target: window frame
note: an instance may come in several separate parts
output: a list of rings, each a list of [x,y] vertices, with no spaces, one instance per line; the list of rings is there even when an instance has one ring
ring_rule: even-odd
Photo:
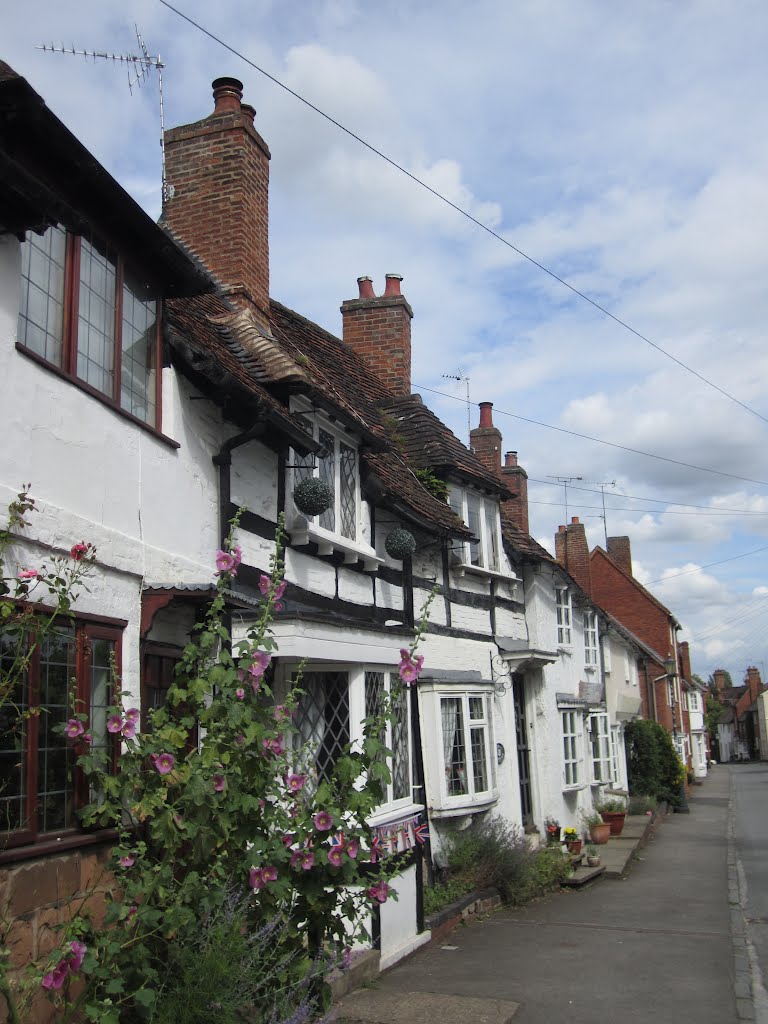
[[[452,689],[442,688],[435,691],[436,719],[439,741],[437,745],[439,768],[441,807],[446,810],[474,805],[483,806],[497,799],[497,788],[493,717],[493,694],[489,688],[472,687]],[[443,701],[458,700],[460,704],[462,741],[466,779],[466,793],[450,793],[448,783],[448,767],[446,763],[446,741],[443,718]],[[472,732],[483,733],[485,769],[487,782],[485,789],[478,788],[473,760]],[[470,701],[478,698],[482,700],[483,714],[482,718],[472,717]]]
[[[586,609],[583,614],[584,648],[585,665],[595,669],[599,666],[599,643],[597,614],[595,611]]]
[[[5,846],[0,853],[0,860],[11,859],[28,850],[30,856],[41,855],[50,848],[65,849],[87,842],[92,833],[76,821],[76,813],[89,802],[88,784],[83,772],[73,761],[66,774],[71,774],[71,785],[66,785],[72,796],[74,824],[46,831],[40,829],[40,769],[39,762],[41,713],[29,715],[23,743],[23,809],[25,826],[17,829],[0,829]],[[112,642],[116,677],[120,677],[122,670],[122,644],[126,622],[95,615],[87,616],[76,614],[71,618],[63,618],[60,624],[62,629],[72,629],[73,669],[67,684],[68,701],[74,695],[78,707],[87,710],[86,732],[92,728],[91,705],[93,675],[92,642],[100,639]],[[28,673],[24,686],[27,699],[24,706],[30,710],[45,707],[40,702],[43,638],[35,646],[30,658]],[[105,731],[104,744],[108,752],[111,770],[116,773],[120,738]],[[78,745],[58,736],[61,748],[71,750]],[[112,701],[111,683],[108,679],[107,704]],[[43,615],[46,611],[45,606],[36,606]],[[74,692],[70,684],[73,677],[75,682]]]
[[[374,817],[378,819],[414,805],[414,757],[411,721],[411,711],[412,689],[400,683],[397,672],[377,667],[366,666],[363,675],[364,692],[369,673],[383,675],[386,692],[391,694],[393,681],[399,685],[399,696],[404,699],[405,743],[403,748],[396,749],[391,720],[387,722],[385,736],[381,739],[392,753],[386,759],[390,774],[390,782],[386,784],[386,798],[375,810]],[[395,775],[395,762],[396,757],[405,758],[407,769],[406,794],[401,797],[394,797]],[[367,693],[363,694],[367,706]],[[362,738],[362,734],[356,738],[359,742]],[[366,718],[369,710],[366,705]]]
[[[593,711],[589,713],[588,724],[589,737],[592,771],[592,784],[597,785],[608,784],[611,780],[612,771],[611,764],[610,728],[606,711]]]
[[[618,724],[609,724],[610,736],[611,774],[611,780],[614,786],[620,788],[624,785],[624,780],[620,762],[619,754],[623,747],[621,741],[621,726]]]
[[[461,565],[467,569],[506,576],[511,576],[504,564],[499,500],[472,488],[450,483],[447,501],[450,507],[469,529],[474,529],[469,524],[471,500],[477,502],[478,541],[460,541]],[[489,537],[489,518],[493,518],[493,537]],[[473,561],[475,549],[478,551],[479,561]],[[495,564],[492,556],[495,552]]]
[[[566,586],[555,587],[557,627],[557,644],[564,647],[572,647],[573,622],[573,609],[570,589]]]
[[[312,429],[307,431],[314,441],[319,441],[321,431],[334,439],[333,461],[334,529],[322,525],[321,520],[326,513],[316,516],[307,516],[294,505],[295,514],[305,519],[310,524],[313,534],[344,546],[371,548],[363,539],[362,504],[359,445],[358,439],[320,411],[303,403],[292,403],[291,410],[294,415]],[[342,444],[354,452],[354,537],[347,537],[341,530],[342,480],[341,470],[342,458]],[[294,449],[290,449],[289,472],[289,494],[291,494],[299,482],[308,477],[321,478],[324,460],[312,457],[309,463],[302,462],[302,457]]]
[[[61,359],[60,363],[37,351],[21,339],[22,321],[30,319],[26,316],[26,298],[20,294],[17,327],[17,349],[137,424],[161,435],[162,413],[162,337],[163,303],[161,294],[155,294],[152,300],[155,304],[154,340],[151,347],[154,379],[147,388],[147,398],[153,398],[154,412],[151,418],[144,419],[122,404],[123,349],[123,310],[124,289],[131,278],[141,279],[141,275],[134,271],[134,265],[111,246],[107,244],[108,260],[114,268],[114,304],[112,350],[113,366],[111,391],[107,392],[92,384],[78,373],[78,353],[83,351],[79,330],[82,241],[95,249],[104,244],[102,239],[74,234],[55,224],[47,231],[61,231],[65,236],[61,331],[59,340],[61,345]],[[34,242],[28,237],[22,244],[31,246]],[[151,286],[153,294],[160,291]],[[22,282],[32,279],[22,277]]]
[[[583,788],[583,764],[584,714],[581,709],[570,707],[560,707],[560,712],[563,743],[563,789],[568,791]]]

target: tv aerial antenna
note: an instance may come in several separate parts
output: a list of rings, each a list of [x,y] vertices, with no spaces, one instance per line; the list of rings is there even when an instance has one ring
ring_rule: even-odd
[[[563,485],[564,489],[565,520],[567,526],[568,518],[568,500],[567,493],[569,485],[576,481],[581,481],[584,479],[580,476],[568,476],[548,475],[548,478],[554,480]]]
[[[467,447],[471,449],[471,423],[470,412],[471,408],[470,395],[470,378],[465,372],[463,368],[459,368],[454,374],[442,374],[442,379],[450,379],[459,382],[464,382],[466,386],[467,429]]]
[[[602,515],[598,517],[603,520],[606,549],[607,551],[608,543],[608,536],[605,497],[605,489],[608,487],[616,487],[616,479],[608,482],[599,482],[589,481],[590,485],[600,488],[602,499]]]
[[[159,55],[151,56],[136,25],[135,28],[140,54],[120,54],[104,51],[77,49],[73,46],[67,47],[63,45],[43,44],[35,47],[46,52],[73,55],[96,61],[105,61],[123,65],[127,68],[129,90],[132,95],[135,89],[139,89],[151,75],[153,71],[157,73],[159,92],[160,138],[162,177],[162,198],[164,203],[173,196],[173,186],[168,183],[166,175],[163,84],[162,72],[165,66]]]

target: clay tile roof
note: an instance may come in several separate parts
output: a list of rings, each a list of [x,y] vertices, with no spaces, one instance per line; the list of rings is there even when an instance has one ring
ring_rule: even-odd
[[[556,561],[550,553],[530,536],[522,531],[513,521],[502,504],[501,511],[501,520],[503,539],[515,552],[534,560],[550,562],[556,565]]]
[[[506,486],[477,459],[436,415],[424,405],[419,395],[388,397],[380,401],[380,408],[390,417],[397,421],[395,429],[401,449],[410,463],[418,468],[440,468],[458,475],[472,483],[505,496],[509,496]]]
[[[238,309],[231,312],[210,316],[209,320],[218,328],[225,341],[236,342],[244,352],[241,361],[258,381],[266,383],[284,383],[307,382],[307,373],[279,346],[274,337],[267,335],[256,320],[250,309]]]
[[[368,452],[363,455],[363,464],[376,478],[383,490],[383,496],[395,507],[402,505],[407,507],[399,509],[410,518],[450,536],[468,538],[472,536],[471,532],[453,512],[448,505],[431,494],[421,483],[411,470],[395,451],[378,453]]]

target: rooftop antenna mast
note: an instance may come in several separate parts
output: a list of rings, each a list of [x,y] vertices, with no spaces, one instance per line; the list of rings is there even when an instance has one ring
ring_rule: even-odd
[[[160,137],[162,172],[162,198],[164,203],[173,196],[173,186],[167,182],[166,171],[164,132],[164,108],[162,71],[165,66],[158,53],[156,57],[150,55],[137,26],[135,28],[140,54],[119,54],[103,51],[77,49],[73,46],[67,47],[63,45],[43,44],[35,47],[46,52],[76,55],[91,59],[95,62],[101,60],[121,64],[127,67],[129,91],[133,94],[134,88],[140,88],[153,70],[157,72],[159,89]]]
[[[565,521],[567,526],[568,518],[568,511],[567,490],[569,485],[575,481],[582,481],[582,476],[564,476],[548,475],[548,478],[555,480],[563,485],[564,489]]]
[[[471,407],[470,396],[470,379],[463,369],[459,368],[455,374],[442,374],[442,379],[451,379],[458,382],[464,382],[466,386],[467,427],[467,447],[471,449],[471,416],[470,411]]]
[[[606,551],[608,547],[608,538],[607,523],[605,499],[605,487],[616,487],[616,480],[607,482],[590,482],[592,486],[600,487],[602,498],[602,516],[599,517],[603,519]]]

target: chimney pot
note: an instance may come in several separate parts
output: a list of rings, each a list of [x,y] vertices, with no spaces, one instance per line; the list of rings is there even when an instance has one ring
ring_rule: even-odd
[[[482,429],[488,429],[493,427],[493,421],[492,414],[493,402],[479,402],[480,414],[480,418],[479,427]]]
[[[373,290],[372,279],[367,276],[360,276],[357,280],[359,291],[359,298],[366,299],[375,298],[375,294]]]
[[[579,517],[575,516],[573,516],[571,521],[573,525],[574,524],[579,524]]]
[[[231,112],[239,112],[241,108],[241,102],[243,94],[243,83],[235,78],[221,77],[212,81],[212,88],[215,105],[214,114],[221,114]]]
[[[241,113],[247,117],[248,117],[251,122],[255,119],[256,111],[255,107],[249,104],[241,104],[240,109]]]
[[[386,274],[385,297],[400,296],[401,292],[400,283],[403,279],[402,275],[394,274]]]
[[[568,528],[564,525],[560,525],[558,528],[558,532],[562,533],[566,533]]]
[[[518,465],[518,461],[517,457],[518,453],[515,451],[512,451],[505,453],[505,467],[515,467]]]

